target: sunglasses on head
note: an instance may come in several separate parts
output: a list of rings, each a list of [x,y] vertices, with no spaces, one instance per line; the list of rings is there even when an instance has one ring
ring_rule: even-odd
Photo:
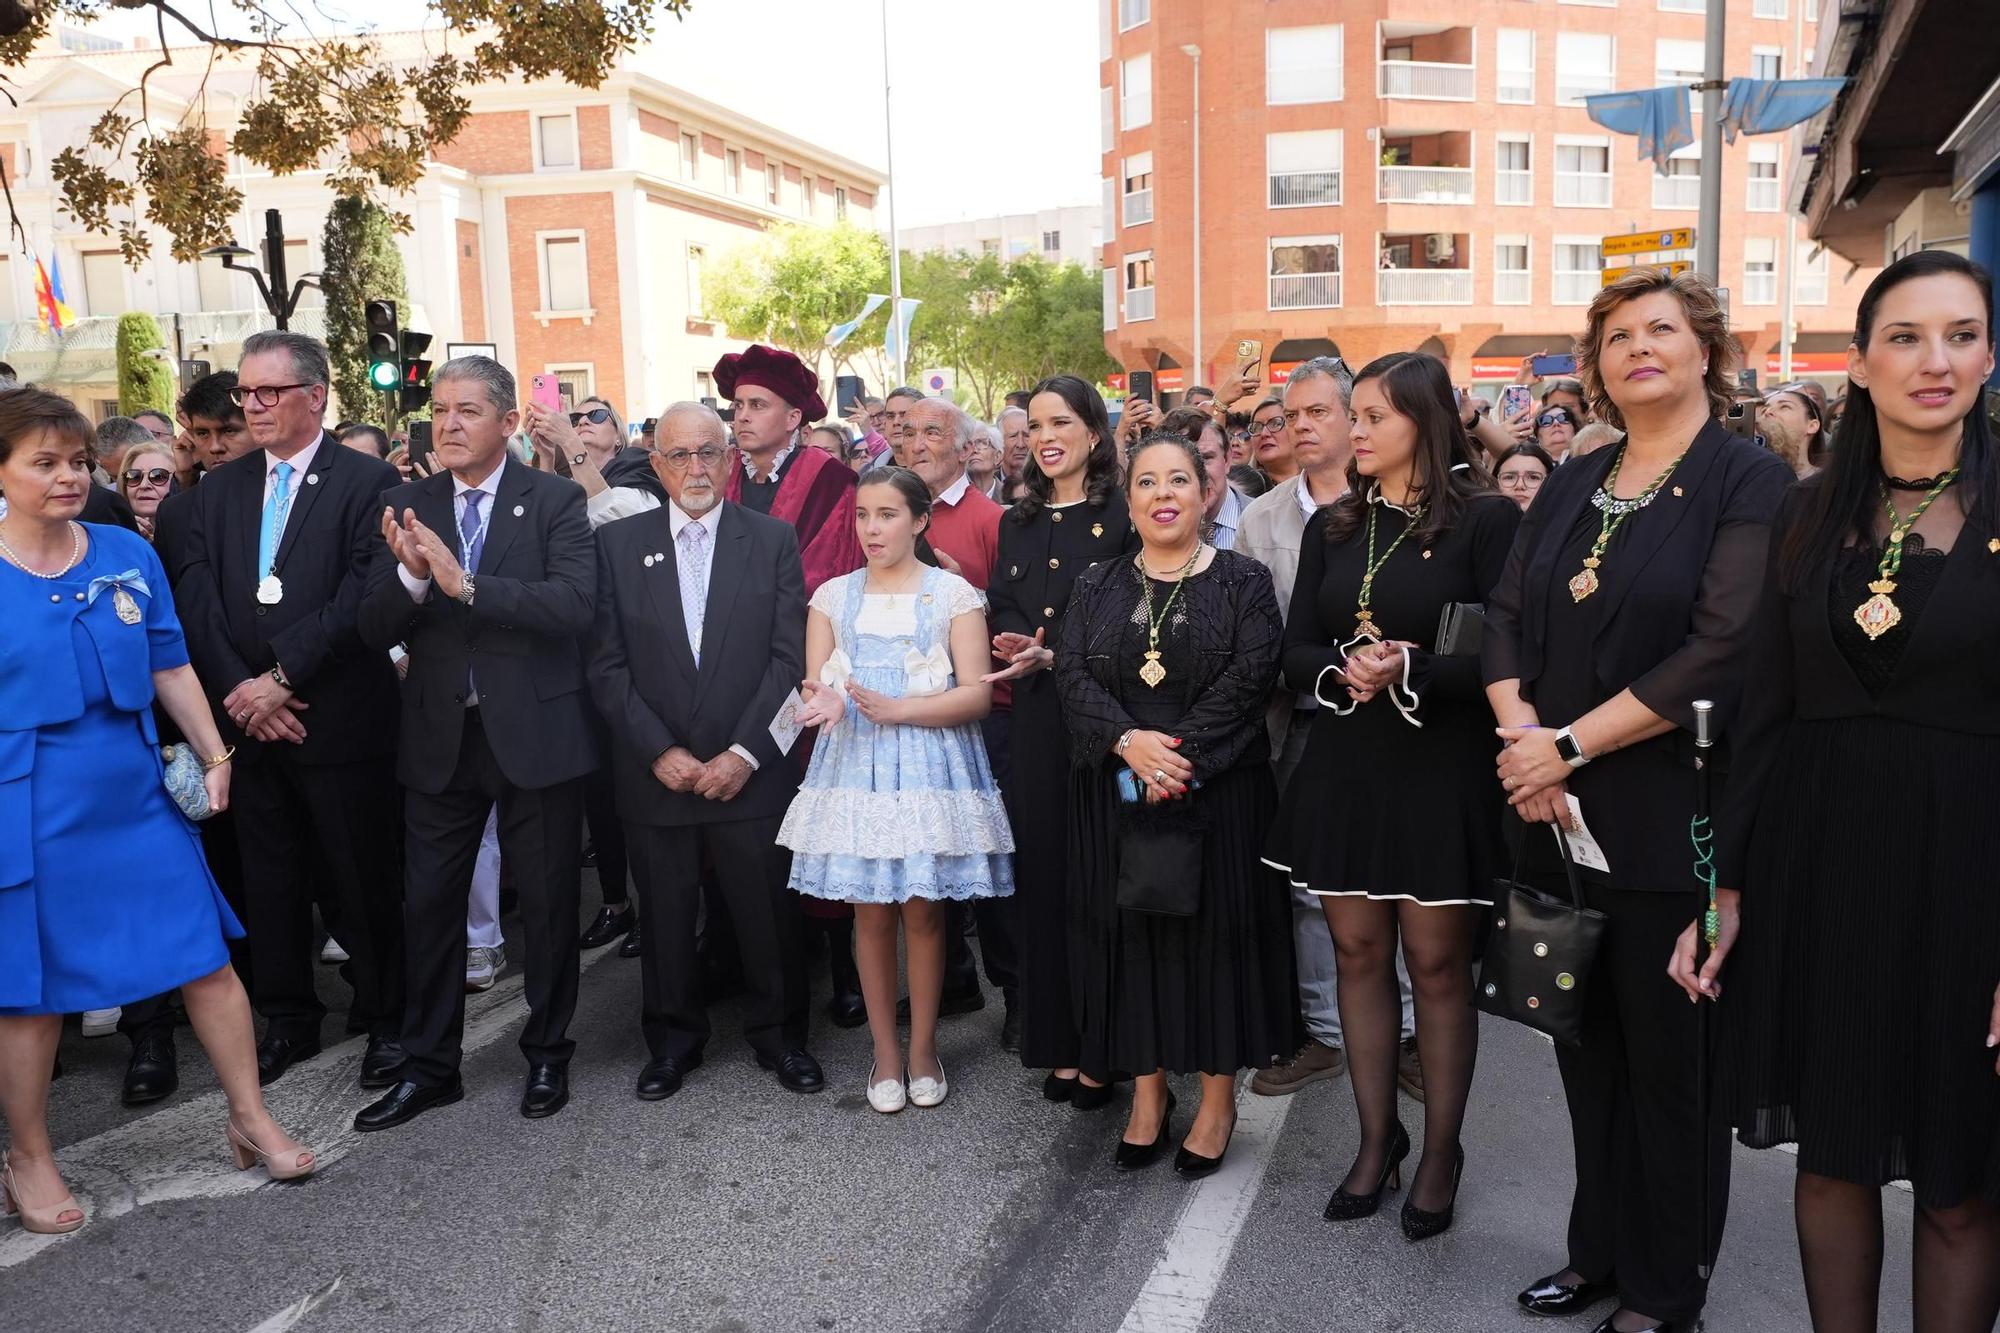
[[[573,428],[587,421],[593,424],[603,424],[611,419],[611,411],[603,406],[591,409],[571,412],[568,417]]]
[[[172,472],[164,468],[154,468],[150,469],[129,469],[122,474],[127,485],[135,485],[145,482],[158,485],[167,483],[172,477]]]

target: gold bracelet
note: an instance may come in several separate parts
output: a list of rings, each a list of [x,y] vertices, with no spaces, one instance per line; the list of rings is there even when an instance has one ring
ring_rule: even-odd
[[[229,763],[236,752],[236,747],[231,745],[221,754],[204,759],[203,764],[205,771],[211,771]]]

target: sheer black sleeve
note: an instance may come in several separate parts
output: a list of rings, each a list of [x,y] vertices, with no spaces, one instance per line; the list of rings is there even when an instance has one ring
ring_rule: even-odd
[[[1516,528],[1511,543],[1485,604],[1485,626],[1482,632],[1480,667],[1485,685],[1520,678],[1521,609],[1523,604],[1525,571],[1551,506],[1544,503],[1531,506]]]
[[[1323,621],[1319,606],[1319,595],[1325,575],[1327,544],[1325,531],[1331,506],[1323,508],[1308,522],[1303,533],[1289,611],[1281,643],[1281,663],[1284,685],[1296,692],[1315,692],[1327,666],[1341,666],[1340,635]]]
[[[1509,499],[1495,496],[1475,501],[1465,514],[1472,580],[1483,600],[1501,580],[1521,521],[1520,509]],[[1424,649],[1409,650],[1409,686],[1421,699],[1480,700],[1485,696],[1480,658],[1443,656]]]
[[[1122,617],[1116,593],[1122,583],[1107,576],[1122,565],[1088,573],[1076,581],[1057,637],[1054,670],[1064,722],[1070,738],[1072,765],[1092,765],[1112,752],[1120,736],[1137,725],[1111,691],[1100,681],[1092,666],[1107,655],[1093,646],[1103,624]],[[1115,628],[1110,641],[1116,643]]]
[[[1221,623],[1205,627],[1197,623],[1197,642],[1229,644],[1226,664],[1194,700],[1175,732],[1182,742],[1179,753],[1193,765],[1195,780],[1204,780],[1231,768],[1257,740],[1265,738],[1265,710],[1276,675],[1283,627],[1269,570],[1243,556],[1244,573],[1226,583],[1217,582],[1189,602],[1192,617],[1212,617]]]

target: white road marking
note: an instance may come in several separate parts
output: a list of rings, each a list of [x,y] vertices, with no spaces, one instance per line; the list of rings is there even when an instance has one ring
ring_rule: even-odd
[[[337,1276],[332,1282],[258,1323],[247,1333],[287,1333],[294,1328],[309,1314],[329,1299],[342,1282]]]
[[[237,1172],[226,1141],[227,1102],[220,1089],[180,1101],[58,1150],[57,1158],[64,1177],[91,1221],[71,1236],[33,1235],[17,1227],[0,1232],[0,1271],[22,1263],[49,1246],[90,1233],[96,1226],[150,1203],[241,1194],[270,1183],[262,1167]],[[348,1154],[359,1137],[352,1128],[353,1114],[381,1094],[359,1090],[356,1079],[366,1040],[358,1035],[295,1067],[264,1092],[272,1113],[300,1142],[312,1148],[321,1170]],[[504,1036],[527,1015],[523,974],[518,972],[483,994],[468,996],[462,1051],[467,1057]],[[582,958],[585,971],[618,950],[608,946]]]
[[[1295,1097],[1259,1097],[1248,1092],[1247,1079],[1237,1091],[1238,1120],[1222,1169],[1196,1184],[1166,1241],[1162,1253],[1121,1325],[1120,1333],[1193,1333],[1201,1328],[1253,1204]]]

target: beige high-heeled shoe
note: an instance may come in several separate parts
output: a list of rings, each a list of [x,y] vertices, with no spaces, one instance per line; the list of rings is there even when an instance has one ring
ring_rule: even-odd
[[[248,1170],[261,1161],[273,1181],[297,1180],[310,1176],[316,1169],[316,1160],[312,1150],[303,1148],[281,1151],[275,1155],[263,1149],[239,1129],[232,1120],[227,1123],[227,1131],[236,1166],[240,1170]]]
[[[0,1154],[0,1195],[4,1195],[5,1215],[19,1215],[24,1229],[30,1233],[56,1235],[74,1232],[88,1219],[72,1194],[68,1194],[54,1206],[34,1209],[22,1201],[10,1161],[5,1154]],[[63,1213],[75,1211],[79,1215],[71,1221],[58,1221]]]

